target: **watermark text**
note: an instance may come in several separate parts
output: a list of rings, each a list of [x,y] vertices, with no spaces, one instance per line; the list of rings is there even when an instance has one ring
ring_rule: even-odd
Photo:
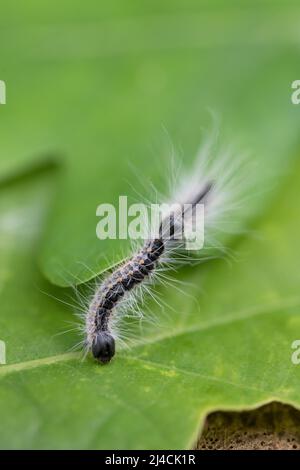
[[[300,103],[300,80],[294,80],[292,83],[291,88],[295,91],[293,91],[291,96],[291,100],[294,105],[299,105]]]
[[[5,342],[0,340],[0,365],[5,365],[6,363],[6,347]]]
[[[291,347],[294,351],[291,356],[291,362],[295,365],[299,365],[300,363],[300,340],[294,340],[291,345]]]
[[[149,206],[139,203],[128,205],[127,196],[119,196],[119,204],[117,209],[113,204],[103,203],[97,207],[96,214],[100,218],[96,228],[96,235],[100,240],[109,239],[120,239],[143,240],[159,238],[166,240],[179,240],[183,241],[185,249],[190,250],[199,250],[203,248],[204,244],[204,203],[194,204],[150,204]]]
[[[4,81],[2,80],[0,80],[0,105],[2,105],[6,104],[6,85]]]

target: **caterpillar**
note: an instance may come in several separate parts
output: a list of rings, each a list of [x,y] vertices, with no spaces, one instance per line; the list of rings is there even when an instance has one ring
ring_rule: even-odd
[[[230,153],[221,152],[212,158],[210,154],[213,148],[211,141],[201,151],[191,172],[184,178],[174,194],[173,201],[177,201],[177,209],[166,214],[160,224],[158,234],[150,238],[122,264],[107,276],[96,288],[89,303],[85,317],[85,339],[86,349],[92,352],[93,357],[99,362],[103,364],[109,363],[115,354],[116,350],[116,342],[115,321],[118,316],[118,310],[123,301],[129,296],[135,295],[137,288],[152,279],[159,268],[164,264],[166,255],[172,258],[172,252],[182,247],[182,242],[177,239],[178,231],[182,229],[182,221],[185,216],[189,223],[193,219],[194,211],[198,204],[203,204],[205,209],[205,228],[211,247],[215,250],[220,250],[222,245],[215,235],[217,229],[224,233],[228,231],[228,219],[232,230],[239,205],[236,200],[236,192],[240,193],[237,201],[241,200],[241,188],[246,189],[245,172],[240,171],[241,166],[245,167],[243,157],[239,160],[233,159]],[[240,230],[234,227],[233,231]],[[189,210],[185,209],[187,203]]]

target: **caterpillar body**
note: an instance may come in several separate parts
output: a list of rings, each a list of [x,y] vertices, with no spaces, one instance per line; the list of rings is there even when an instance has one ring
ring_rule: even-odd
[[[118,267],[96,286],[85,315],[85,341],[86,349],[91,352],[96,360],[104,364],[109,362],[115,354],[117,333],[114,328],[119,317],[118,311],[125,299],[136,294],[139,286],[141,287],[154,277],[164,263],[171,258],[174,249],[178,248],[180,244],[176,236],[185,212],[184,208],[186,203],[191,207],[188,218],[192,219],[195,207],[200,203],[204,205],[205,211],[205,232],[211,246],[215,249],[219,249],[218,238],[215,234],[217,230],[228,232],[234,227],[234,218],[239,216],[237,211],[243,190],[249,186],[245,184],[245,172],[236,170],[245,167],[243,159],[233,160],[231,153],[218,153],[211,159],[212,143],[211,141],[201,151],[193,169],[182,181],[180,186],[176,188],[172,201],[179,205],[179,210],[167,213],[160,224],[158,234],[149,238],[128,260]],[[240,232],[239,227],[232,230]],[[228,219],[230,228],[228,231]]]
[[[169,215],[167,224],[163,221],[160,226],[159,233],[159,237],[148,241],[132,258],[108,277],[96,292],[90,307],[90,315],[87,322],[89,329],[88,333],[89,337],[88,340],[92,347],[93,356],[102,363],[108,363],[115,354],[115,340],[110,329],[110,318],[113,314],[114,309],[117,308],[118,303],[127,293],[133,289],[152,273],[155,269],[161,257],[165,250],[165,244],[175,242],[176,228],[177,222],[180,226],[178,218],[183,215],[184,210],[182,209],[181,214],[177,215],[173,213]],[[210,182],[191,204],[192,208],[203,200],[213,186]],[[165,233],[164,226],[169,226],[168,237],[165,237]]]

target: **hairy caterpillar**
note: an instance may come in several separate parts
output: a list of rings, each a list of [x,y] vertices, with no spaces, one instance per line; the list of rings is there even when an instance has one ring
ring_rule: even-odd
[[[135,295],[138,286],[141,286],[155,275],[157,270],[165,261],[166,253],[171,259],[173,250],[183,245],[175,239],[184,214],[186,217],[185,204],[189,204],[191,208],[187,218],[192,220],[195,207],[199,204],[204,204],[205,210],[205,231],[209,241],[210,248],[217,251],[222,245],[218,239],[217,232],[239,231],[239,221],[236,228],[234,218],[237,214],[241,198],[241,194],[246,187],[245,182],[245,175],[240,169],[244,162],[242,158],[238,160],[233,159],[230,152],[226,153],[217,151],[216,155],[212,157],[213,149],[212,140],[202,150],[191,173],[183,179],[180,185],[175,191],[173,201],[179,204],[179,210],[166,214],[159,227],[159,232],[157,236],[151,237],[126,261],[103,280],[96,287],[85,316],[85,342],[87,350],[91,351],[95,359],[104,364],[109,362],[115,354],[115,342],[117,335],[115,329],[116,319],[118,319],[118,309],[126,297]],[[239,196],[239,204],[235,199],[238,190]]]

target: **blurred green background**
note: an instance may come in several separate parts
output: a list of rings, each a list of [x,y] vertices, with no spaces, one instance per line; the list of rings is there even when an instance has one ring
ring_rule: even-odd
[[[297,245],[299,229],[299,152],[300,106],[291,104],[292,82],[300,77],[299,2],[262,0],[154,1],[19,1],[2,0],[0,8],[0,77],[7,85],[7,104],[0,106],[0,338],[7,343],[7,365],[0,368],[0,447],[51,448],[191,448],[206,414],[215,409],[244,409],[275,399],[299,406],[299,373],[290,361],[290,345],[299,330],[299,281]],[[126,241],[101,241],[96,238],[96,207],[102,202],[116,202],[121,193],[135,199],[150,182],[163,191],[168,177],[165,164],[174,148],[188,167],[212,121],[208,109],[220,117],[222,139],[249,151],[256,163],[257,197],[249,202],[259,217],[251,226],[259,236],[240,237],[236,247],[243,256],[232,267],[220,262],[185,270],[181,277],[195,286],[186,289],[187,297],[162,287],[162,298],[170,304],[165,313],[153,305],[153,314],[163,318],[149,331],[146,344],[118,354],[115,361],[107,368],[99,368],[90,359],[80,364],[78,354],[66,352],[77,341],[74,331],[58,335],[72,316],[68,308],[40,291],[62,298],[65,293],[53,285],[64,286],[88,280],[127,254],[129,245]]]
[[[74,275],[85,281],[91,274],[79,262],[86,263],[95,272],[102,271],[112,260],[117,261],[127,250],[127,242],[100,241],[95,237],[96,207],[102,202],[116,202],[119,194],[135,195],[132,188],[141,193],[150,179],[159,189],[166,184],[166,167],[164,163],[174,148],[186,162],[192,159],[203,137],[202,129],[208,127],[211,119],[208,110],[212,110],[221,120],[221,133],[253,154],[267,173],[280,160],[277,174],[281,172],[297,141],[299,108],[291,105],[291,82],[296,79],[299,68],[299,35],[297,2],[259,1],[190,1],[143,2],[139,1],[83,2],[65,1],[61,2],[2,2],[0,25],[1,78],[7,82],[7,105],[1,107],[1,150],[0,173],[2,179],[51,157],[64,162],[64,174],[59,186],[53,217],[47,227],[41,258],[42,270],[52,282],[63,285],[74,283]]]

